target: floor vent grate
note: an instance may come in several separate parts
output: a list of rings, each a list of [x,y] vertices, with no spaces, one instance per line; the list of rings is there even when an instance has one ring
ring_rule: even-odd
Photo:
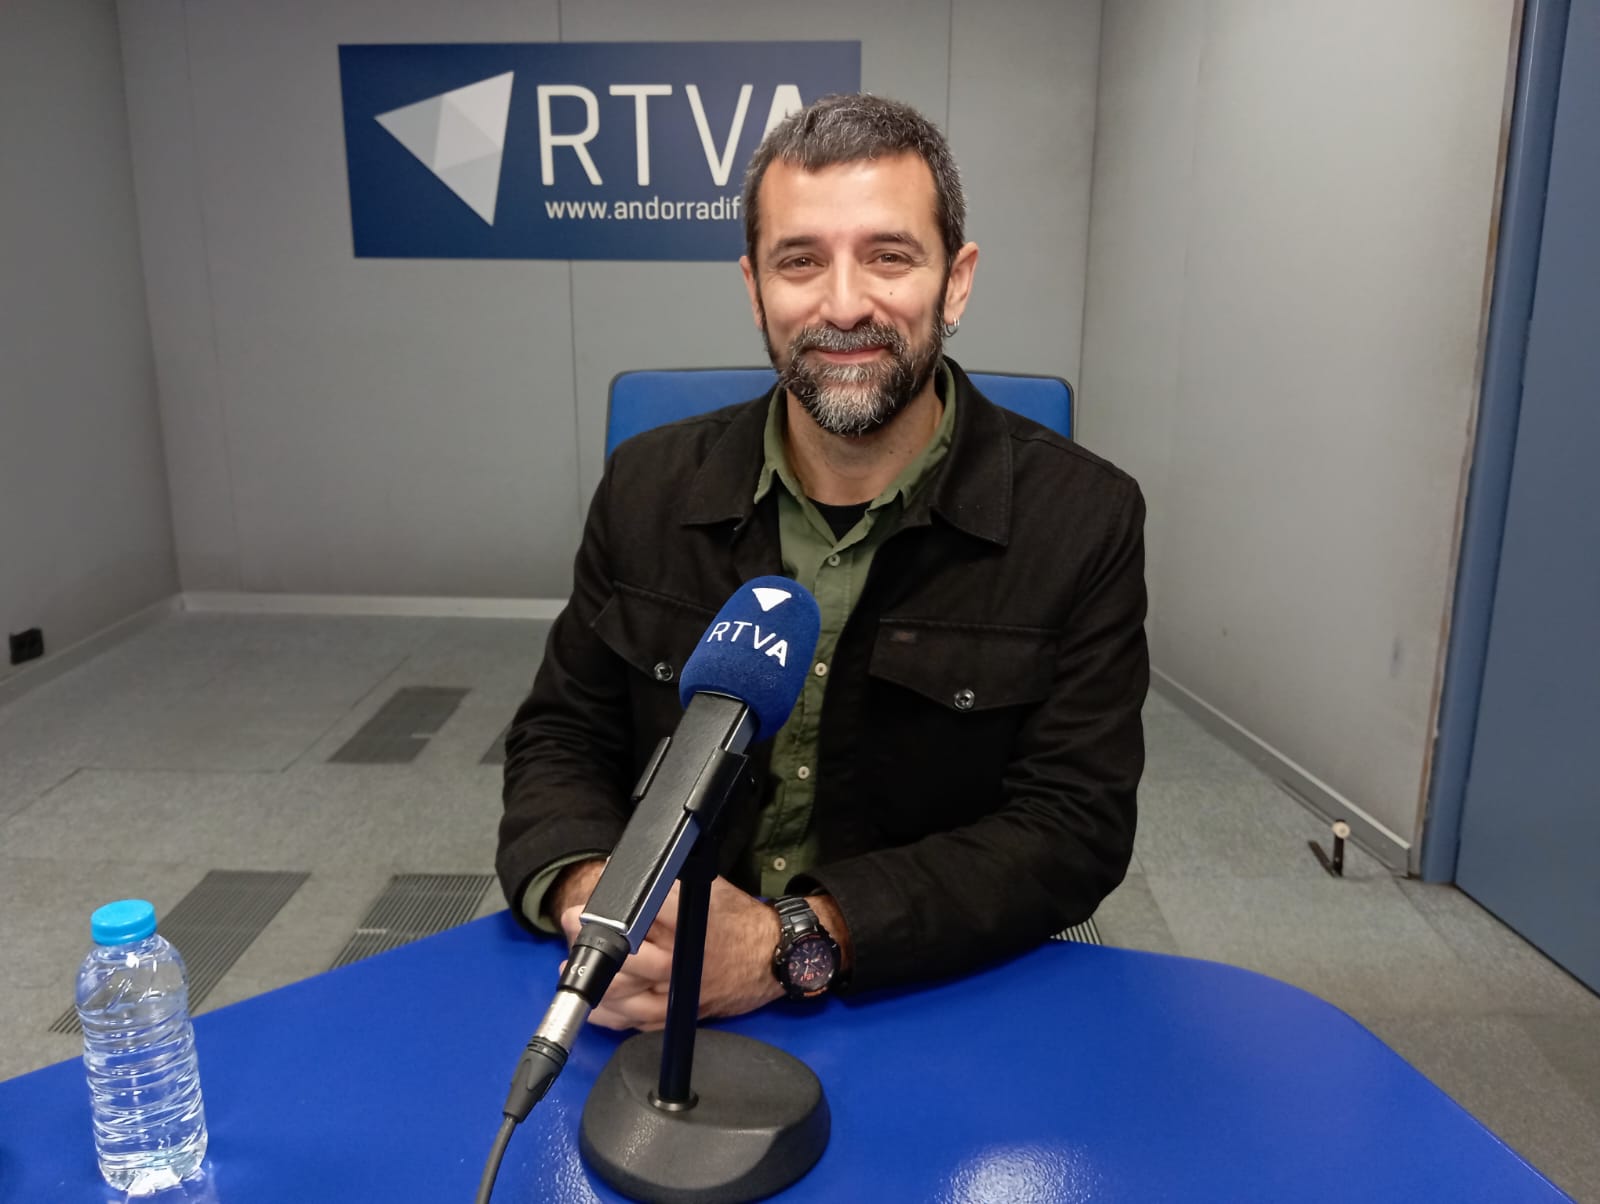
[[[197,1012],[206,997],[309,876],[298,872],[212,870],[165,915],[158,915],[159,932],[175,945],[184,958],[188,974],[190,1014]],[[51,1032],[67,1034],[82,1032],[75,1010],[70,1008],[49,1027]]]
[[[1068,928],[1052,936],[1053,940],[1099,945],[1104,943],[1093,917],[1077,925]]]
[[[330,763],[361,764],[410,764],[453,714],[470,691],[457,688],[423,686],[401,688],[329,759]]]
[[[331,965],[332,970],[456,926],[472,918],[494,880],[493,874],[406,874],[394,876],[363,918],[360,926]]]

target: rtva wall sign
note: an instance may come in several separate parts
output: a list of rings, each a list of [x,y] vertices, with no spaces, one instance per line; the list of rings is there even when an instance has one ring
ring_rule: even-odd
[[[744,166],[767,129],[796,109],[825,94],[860,90],[860,42],[558,43],[340,46],[340,64],[355,255],[359,257],[729,260],[743,252],[740,194]]]

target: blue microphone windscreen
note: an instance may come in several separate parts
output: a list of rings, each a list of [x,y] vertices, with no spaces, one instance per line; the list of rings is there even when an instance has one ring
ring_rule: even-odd
[[[680,698],[685,707],[696,692],[722,693],[747,703],[756,721],[755,741],[774,737],[792,711],[808,674],[820,631],[820,613],[814,597],[796,581],[776,575],[753,579],[742,585],[721,609],[686,662],[680,677]]]

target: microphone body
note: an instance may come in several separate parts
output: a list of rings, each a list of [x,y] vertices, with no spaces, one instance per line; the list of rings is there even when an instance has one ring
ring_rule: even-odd
[[[697,693],[692,696],[676,731],[658,745],[633,792],[634,814],[606,865],[582,916],[583,924],[600,923],[617,931],[627,942],[630,951],[636,953],[691,848],[716,814],[747,760],[743,755],[757,726],[750,708],[740,699],[719,693]]]

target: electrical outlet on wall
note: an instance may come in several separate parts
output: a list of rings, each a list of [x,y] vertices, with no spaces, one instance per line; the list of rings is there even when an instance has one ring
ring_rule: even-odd
[[[42,657],[44,653],[43,632],[38,628],[31,628],[19,633],[9,634],[10,660],[11,665],[18,665]]]

